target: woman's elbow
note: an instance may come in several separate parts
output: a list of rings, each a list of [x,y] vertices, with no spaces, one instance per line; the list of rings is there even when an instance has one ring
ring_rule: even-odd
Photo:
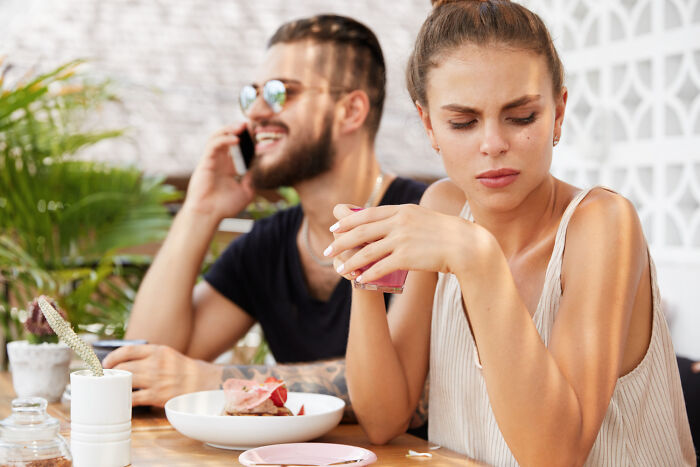
[[[388,423],[365,423],[360,419],[359,421],[371,444],[378,445],[386,444],[398,436],[404,433],[408,427],[408,422],[400,425]]]
[[[376,445],[382,445],[386,444],[396,437],[398,435],[393,433],[386,431],[381,432],[377,430],[366,430],[367,436],[371,444]]]

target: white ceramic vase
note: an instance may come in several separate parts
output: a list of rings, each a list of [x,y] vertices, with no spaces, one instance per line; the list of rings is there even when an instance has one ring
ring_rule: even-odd
[[[123,467],[131,464],[131,438],[132,392],[132,374],[126,370],[104,369],[104,376],[93,376],[90,370],[75,371],[70,375],[71,387],[71,451],[75,467]]]
[[[59,400],[69,380],[69,366],[71,358],[71,349],[63,343],[51,343],[31,344],[26,341],[14,341],[7,344],[7,349],[14,389],[18,397],[43,397],[49,402],[54,402]]]

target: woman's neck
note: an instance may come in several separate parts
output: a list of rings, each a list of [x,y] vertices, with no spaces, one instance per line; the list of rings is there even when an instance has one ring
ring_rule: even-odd
[[[507,259],[511,259],[538,242],[542,236],[556,229],[568,202],[563,192],[564,185],[551,175],[534,190],[515,208],[506,212],[495,212],[483,206],[475,205],[470,207],[474,216],[475,222],[489,230],[495,237],[499,243]]]

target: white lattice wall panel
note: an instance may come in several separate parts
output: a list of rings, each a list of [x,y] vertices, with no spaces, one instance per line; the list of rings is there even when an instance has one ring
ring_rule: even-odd
[[[553,171],[561,178],[578,186],[605,185],[618,191],[630,199],[637,209],[658,268],[662,294],[674,315],[672,327],[676,349],[700,359],[700,289],[700,112],[700,0],[539,0],[526,3],[544,18],[549,26],[566,68],[569,97],[562,140],[555,152]]]
[[[700,262],[700,177],[700,0],[540,0],[527,3],[541,14],[550,27],[565,64],[569,97],[561,147],[556,152],[553,170],[565,180],[582,185],[603,184],[619,191],[632,200],[638,208],[649,240],[656,254],[669,258],[677,257]]]

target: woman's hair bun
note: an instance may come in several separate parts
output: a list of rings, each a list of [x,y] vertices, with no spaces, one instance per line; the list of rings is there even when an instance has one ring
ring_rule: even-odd
[[[487,0],[431,0],[431,4],[433,8],[437,8],[445,4],[451,3],[474,2],[479,3],[489,1]]]

